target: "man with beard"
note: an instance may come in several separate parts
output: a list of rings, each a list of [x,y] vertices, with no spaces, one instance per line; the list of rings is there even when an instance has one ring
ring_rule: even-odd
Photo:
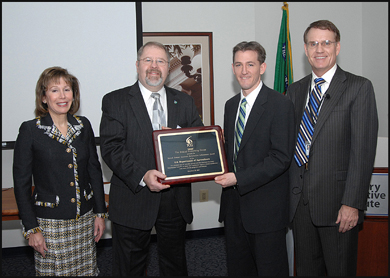
[[[109,218],[112,222],[113,276],[144,276],[146,267],[146,262],[152,227],[156,228],[160,271],[160,276],[188,276],[185,252],[185,237],[186,225],[192,222],[191,184],[178,184],[171,187],[158,181],[167,177],[162,173],[156,170],[152,133],[155,129],[202,126],[203,125],[192,97],[180,91],[164,86],[169,70],[169,53],[163,45],[157,42],[148,42],[138,50],[136,65],[139,80],[131,86],[116,90],[105,95],[102,102],[102,117],[100,126],[101,148],[102,157],[113,173],[111,180],[109,207]],[[155,118],[158,113],[159,117]]]

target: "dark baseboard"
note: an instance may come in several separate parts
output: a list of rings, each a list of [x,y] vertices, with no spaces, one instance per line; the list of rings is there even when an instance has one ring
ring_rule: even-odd
[[[224,235],[224,228],[222,227],[218,228],[214,228],[198,230],[188,231],[186,233],[186,239],[191,239],[204,237],[219,236]]]
[[[2,258],[6,257],[25,256],[34,256],[33,253],[34,249],[28,246],[22,246],[20,247],[2,248]]]
[[[219,236],[224,235],[224,228],[223,227],[219,228],[215,228],[198,230],[188,231],[186,233],[186,239],[193,239],[205,237]],[[28,246],[24,246],[20,247],[2,248],[2,257],[25,256],[33,256],[33,249]],[[112,239],[111,238],[107,239],[101,239],[97,244],[97,248],[112,247]],[[151,242],[156,242],[156,234],[151,234]]]

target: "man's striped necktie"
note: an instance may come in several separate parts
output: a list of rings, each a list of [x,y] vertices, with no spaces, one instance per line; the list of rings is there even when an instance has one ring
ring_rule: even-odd
[[[309,101],[305,108],[301,122],[294,157],[299,167],[305,164],[309,161],[308,160],[310,147],[315,125],[317,121],[318,113],[319,108],[322,96],[321,90],[320,86],[326,81],[321,78],[314,79],[315,85],[310,95]]]
[[[243,98],[241,102],[239,113],[239,118],[238,116],[235,132],[235,140],[234,157],[234,161],[233,166],[234,164],[234,169],[236,172],[236,164],[237,156],[240,146],[241,141],[243,134],[245,125],[246,109],[246,102],[247,104],[246,98]]]
[[[158,93],[152,93],[151,96],[152,97],[154,98],[153,111],[152,122],[153,130],[159,130],[163,127],[161,126],[166,126],[165,117],[165,116],[160,100],[160,94]]]

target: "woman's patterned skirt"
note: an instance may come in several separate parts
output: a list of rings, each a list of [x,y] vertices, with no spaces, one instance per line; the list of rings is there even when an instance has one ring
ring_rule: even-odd
[[[43,228],[43,233],[48,251],[45,251],[45,259],[39,252],[34,251],[36,275],[39,276],[96,276],[100,273],[97,266],[96,251],[96,244],[94,240],[94,224],[95,216],[92,210],[77,219],[62,220],[54,219],[46,219],[38,218],[39,226]]]

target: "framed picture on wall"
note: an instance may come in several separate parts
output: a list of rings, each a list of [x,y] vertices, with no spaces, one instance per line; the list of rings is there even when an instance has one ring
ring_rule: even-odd
[[[212,32],[143,32],[143,43],[151,41],[156,41],[164,44],[170,54],[170,62],[169,75],[165,83],[169,87],[185,92],[193,97],[200,116],[205,126],[214,125],[214,106],[213,81]]]

